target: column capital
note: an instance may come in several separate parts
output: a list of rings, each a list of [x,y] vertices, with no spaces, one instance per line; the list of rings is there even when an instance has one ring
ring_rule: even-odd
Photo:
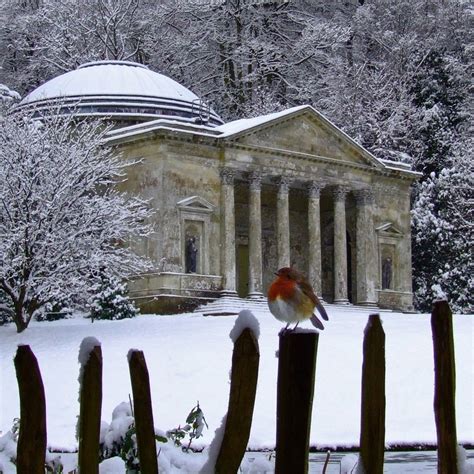
[[[221,180],[223,184],[227,184],[232,185],[234,182],[235,172],[232,168],[225,167],[221,168],[220,167],[219,175],[220,173]]]
[[[290,177],[286,176],[280,176],[275,179],[275,181],[278,187],[278,194],[287,194],[289,193],[290,185],[292,181]]]
[[[248,176],[249,184],[251,190],[259,191],[261,188],[262,175],[260,171],[254,170],[256,171],[251,171]]]
[[[350,189],[349,187],[342,185],[337,185],[333,187],[332,192],[335,201],[345,201],[346,195],[349,193]]]
[[[374,193],[372,189],[368,188],[363,188],[365,189],[359,189],[354,191],[355,201],[356,199],[356,204],[359,206],[365,205],[369,205],[374,203]]]
[[[311,181],[306,184],[308,195],[311,198],[319,198],[320,196],[321,190],[326,186],[326,182],[316,181]]]

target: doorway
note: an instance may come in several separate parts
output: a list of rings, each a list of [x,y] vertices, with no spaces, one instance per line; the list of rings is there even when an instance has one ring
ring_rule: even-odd
[[[247,244],[239,244],[237,247],[237,292],[239,297],[244,298],[248,296],[249,290],[249,249]]]

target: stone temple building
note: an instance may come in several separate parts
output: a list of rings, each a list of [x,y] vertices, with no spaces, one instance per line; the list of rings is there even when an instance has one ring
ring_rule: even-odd
[[[264,295],[278,268],[291,265],[305,272],[318,293],[327,302],[357,304],[409,310],[412,305],[410,210],[410,186],[419,175],[404,164],[377,158],[359,145],[311,106],[299,106],[268,115],[224,123],[218,115],[192,92],[176,82],[141,65],[128,62],[107,61],[87,64],[45,83],[23,99],[19,107],[46,107],[58,101],[66,114],[74,107],[74,113],[83,116],[109,117],[115,124],[107,143],[120,151],[124,158],[140,162],[130,168],[124,189],[148,199],[155,212],[153,222],[154,234],[143,242],[135,242],[134,247],[154,261],[154,271],[130,283],[131,294],[145,309],[165,312],[225,296],[259,299]]]

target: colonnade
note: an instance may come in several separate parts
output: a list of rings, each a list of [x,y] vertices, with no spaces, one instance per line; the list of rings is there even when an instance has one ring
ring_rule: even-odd
[[[342,304],[349,302],[347,289],[348,281],[346,227],[346,200],[348,192],[353,192],[357,204],[356,223],[356,256],[357,304],[370,305],[376,304],[376,294],[375,287],[377,262],[373,219],[373,195],[370,189],[353,190],[338,184],[331,185],[315,180],[307,182],[308,212],[307,218],[309,239],[308,258],[308,278],[318,295],[322,295],[321,238],[321,221],[320,204],[321,190],[328,185],[332,193],[334,210],[334,302]],[[234,170],[222,167],[221,174],[221,207],[222,211],[221,226],[221,258],[223,281],[223,294],[236,295],[236,276]],[[259,298],[263,296],[261,188],[262,184],[262,173],[255,171],[248,174],[249,190],[249,298]],[[291,181],[289,177],[283,176],[277,179],[276,233],[278,269],[290,265],[290,239],[289,194]]]

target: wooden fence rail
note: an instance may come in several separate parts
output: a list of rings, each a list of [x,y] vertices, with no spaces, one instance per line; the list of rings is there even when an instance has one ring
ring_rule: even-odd
[[[277,394],[276,473],[306,473],[308,468],[309,439],[319,334],[315,332],[287,332],[280,333]],[[220,474],[237,472],[248,442],[253,414],[259,366],[259,350],[257,341],[250,329],[245,329],[235,343],[232,361],[231,384],[226,429],[214,470]],[[361,427],[360,446],[362,462],[366,471],[372,474],[383,473],[385,423],[385,335],[378,315],[370,315],[364,338],[363,349]],[[455,386],[454,346],[451,310],[446,302],[435,303],[431,319],[435,368],[435,386],[434,407],[438,441],[438,474],[457,473],[457,445],[454,402]],[[14,360],[20,395],[20,426],[17,451],[17,473],[22,474],[44,474],[46,446],[46,414],[44,388],[37,360],[29,346],[20,345]],[[84,368],[80,398],[78,465],[81,472],[98,473],[100,417],[102,398],[102,358],[100,346],[95,346]],[[135,423],[141,472],[153,474],[158,472],[149,376],[143,351],[130,350],[129,363],[133,394]]]
[[[154,427],[149,375],[143,351],[133,350],[129,351],[129,367],[132,387],[135,423],[137,440],[138,452],[141,472],[148,474],[158,474],[158,469],[157,454]]]
[[[78,461],[79,471],[82,473],[99,474],[99,451],[102,397],[102,356],[101,347],[97,345],[90,351],[88,360],[82,368],[82,379],[80,387],[80,413],[78,423],[78,438],[79,443],[78,454]]]
[[[383,474],[385,440],[385,335],[379,314],[371,314],[365,329],[363,345],[363,358],[361,392],[361,422],[360,445],[360,456],[365,472],[373,474]]]
[[[438,474],[444,474],[457,473],[457,439],[455,409],[455,359],[452,317],[451,311],[446,300],[434,303],[431,319],[434,355],[435,377],[434,409],[437,433],[438,449]]]
[[[17,474],[44,474],[47,439],[46,428],[46,409],[44,388],[40,371],[37,360],[29,345],[19,345],[14,361],[20,394],[20,427],[17,450]]]
[[[215,467],[215,472],[219,474],[233,474],[237,472],[242,461],[249,439],[255,401],[260,357],[257,339],[250,329],[246,327],[237,339],[234,346],[232,361],[231,384],[228,409],[224,434]]]
[[[309,441],[315,377],[316,359],[319,335],[316,331],[304,332],[282,331],[280,335],[278,362],[277,400],[276,464],[275,469],[276,474],[299,474],[308,472]]]

